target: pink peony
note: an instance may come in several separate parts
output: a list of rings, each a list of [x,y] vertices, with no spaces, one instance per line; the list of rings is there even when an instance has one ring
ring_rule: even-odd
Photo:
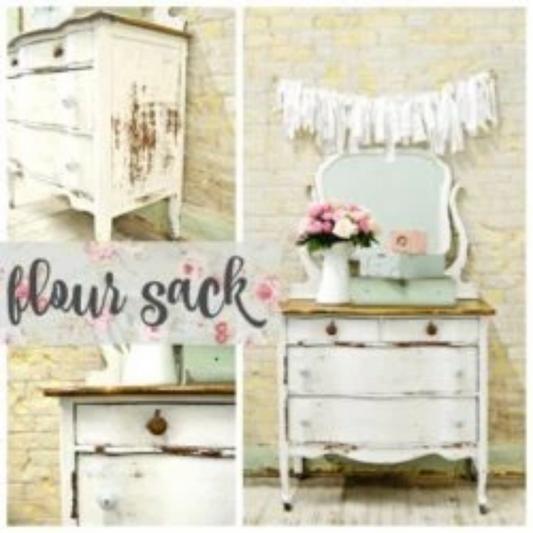
[[[360,219],[358,222],[359,229],[364,233],[369,233],[371,230],[371,225],[372,219],[367,216],[365,217]]]
[[[313,218],[317,218],[321,216],[324,210],[323,208],[323,204],[317,203],[313,204],[311,204],[308,208],[307,213],[309,217]]]
[[[332,222],[328,221],[326,221],[322,223],[322,226],[323,232],[327,234],[332,233],[333,229],[334,226]]]
[[[320,221],[312,220],[308,226],[306,232],[310,235],[316,235],[321,233],[322,231],[322,224]]]

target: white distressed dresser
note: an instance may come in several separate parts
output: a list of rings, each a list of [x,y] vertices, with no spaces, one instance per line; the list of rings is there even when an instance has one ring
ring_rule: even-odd
[[[482,300],[462,300],[452,307],[364,307],[353,305],[321,306],[310,300],[289,300],[282,306],[284,327],[279,352],[279,397],[280,433],[279,453],[283,503],[286,510],[291,510],[292,502],[289,481],[289,460],[293,458],[296,475],[303,473],[303,459],[333,454],[360,461],[375,463],[397,463],[430,454],[438,454],[449,460],[467,459],[469,466],[477,476],[477,495],[480,512],[486,513],[488,376],[487,331],[489,316],[495,312]]]
[[[209,385],[153,387],[124,386],[110,387],[85,387],[45,390],[46,396],[59,397],[62,411],[61,453],[62,515],[64,525],[235,525],[235,495],[237,474],[235,467],[235,414],[233,385]]]
[[[163,199],[169,199],[169,220],[174,238],[179,234],[184,149],[185,83],[188,34],[168,27],[99,11],[81,17],[68,19],[57,27],[24,33],[13,39],[8,45],[9,63],[7,75],[8,153],[12,178],[21,177],[39,181],[55,193],[67,196],[73,208],[94,214],[95,240],[110,240],[113,218]],[[13,185],[11,201],[15,203]]]

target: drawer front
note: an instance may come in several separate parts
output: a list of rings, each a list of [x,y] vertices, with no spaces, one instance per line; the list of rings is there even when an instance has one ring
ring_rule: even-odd
[[[153,404],[110,405],[90,404],[80,404],[76,406],[76,443],[84,445],[101,445],[133,447],[138,446],[156,446],[163,445],[217,447],[234,447],[235,437],[234,406],[218,404],[179,404],[155,403]],[[153,435],[146,426],[155,417],[164,419],[167,424],[166,431],[160,435]]]
[[[477,319],[436,318],[420,319],[405,319],[386,319],[382,321],[382,340],[385,342],[444,342],[466,344],[477,344],[479,337],[479,325]]]
[[[95,184],[93,145],[92,137],[80,136],[54,130],[42,129],[11,122],[8,129],[8,155],[21,169],[24,175],[30,178],[36,178],[70,190],[80,191],[90,196],[94,196]]]
[[[338,342],[363,343],[364,342],[377,342],[379,339],[379,322],[374,319],[342,319],[324,318],[302,319],[295,319],[289,318],[287,326],[287,341],[289,345],[331,344]]]
[[[17,49],[9,52],[9,75],[13,76],[24,72],[42,69],[59,69],[69,67],[92,64],[94,57],[94,40],[93,31],[89,29],[76,31],[60,37],[30,42],[19,45]]]
[[[429,394],[475,394],[477,387],[477,349],[468,347],[457,348],[441,347],[380,348],[349,348],[337,347],[303,348],[294,347],[288,350],[288,371],[289,389],[291,394],[347,395],[420,393]]]
[[[477,438],[476,421],[476,400],[472,399],[410,398],[393,399],[313,398],[291,398],[289,402],[289,439],[295,443],[343,443],[347,444],[392,447],[400,445],[449,445],[469,443],[475,443]]]
[[[54,125],[90,133],[93,129],[93,118],[94,112],[93,99],[95,87],[94,82],[94,72],[90,70],[81,70],[48,74],[23,76],[8,80],[8,100],[7,109],[8,119],[18,121],[35,124]]]
[[[164,455],[127,455],[121,456],[81,455],[78,460],[78,502],[79,522],[81,526],[94,525],[172,526],[183,525],[235,525],[235,493],[236,481],[235,462],[230,459],[220,459],[179,457]]]

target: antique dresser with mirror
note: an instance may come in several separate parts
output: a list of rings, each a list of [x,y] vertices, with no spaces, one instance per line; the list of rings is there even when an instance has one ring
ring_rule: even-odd
[[[98,11],[69,19],[55,27],[35,30],[20,34],[9,42],[7,78],[8,153],[12,187],[11,202],[17,204],[21,200],[15,197],[17,176],[39,183],[55,194],[65,195],[74,209],[89,212],[94,216],[94,235],[96,240],[111,240],[113,218],[164,199],[169,201],[169,225],[175,238],[179,235],[184,149],[186,61],[189,35],[182,31],[145,21]]]
[[[293,287],[291,298],[282,304],[283,326],[278,356],[279,402],[279,454],[283,504],[286,510],[293,508],[289,476],[291,461],[296,475],[304,475],[304,459],[335,455],[363,462],[387,464],[398,463],[435,453],[449,460],[464,460],[469,473],[477,482],[477,496],[480,513],[488,510],[486,491],[488,442],[488,324],[494,309],[478,298],[476,288],[462,281],[461,275],[467,259],[467,236],[457,209],[458,184],[453,184],[450,172],[444,163],[426,152],[399,152],[393,161],[387,161],[381,151],[335,156],[322,166],[316,176],[316,199],[354,203],[367,207],[382,227],[379,246],[353,255],[359,261],[368,259],[368,254],[381,254],[391,232],[398,228],[415,228],[426,232],[428,253],[447,254],[452,246],[453,235],[457,235],[444,277],[453,280],[453,294],[443,299],[438,283],[425,283],[422,287],[399,280],[368,285],[370,297],[390,299],[392,305],[361,303],[358,298],[368,294],[360,291],[351,303],[340,305],[317,304],[314,300],[318,273],[308,254],[302,253],[303,264],[308,274],[308,282]]]

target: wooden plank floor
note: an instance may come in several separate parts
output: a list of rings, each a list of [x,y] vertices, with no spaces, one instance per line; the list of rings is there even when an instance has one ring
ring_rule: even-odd
[[[476,502],[475,486],[469,482],[442,483],[389,483],[364,481],[338,477],[316,477],[294,482],[293,511],[285,513],[280,502],[279,480],[274,478],[248,478],[245,482],[244,501],[245,525],[366,525],[370,526],[393,525],[433,526],[472,525],[488,526],[501,525],[525,525],[525,492],[522,483],[491,483],[488,491],[491,510],[487,515],[479,514]]]

